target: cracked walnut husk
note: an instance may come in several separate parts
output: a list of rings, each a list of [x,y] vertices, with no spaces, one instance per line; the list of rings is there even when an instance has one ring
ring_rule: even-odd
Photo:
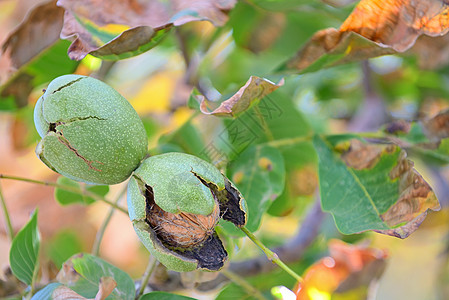
[[[129,102],[112,88],[106,84],[96,79],[84,76],[74,75],[64,75],[53,80],[35,105],[34,116],[35,126],[42,139],[36,149],[36,154],[49,168],[73,180],[97,184],[117,184],[127,179],[138,166],[147,153],[147,136],[141,120]]]
[[[212,165],[194,156],[181,153],[166,153],[145,159],[138,169],[133,174],[128,185],[128,210],[136,232],[142,242],[150,252],[154,256],[169,269],[176,271],[184,272],[200,269],[216,271],[222,268],[227,258],[227,253],[215,230],[220,218],[240,226],[245,226],[247,217],[244,199],[239,192],[228,179],[224,176]]]

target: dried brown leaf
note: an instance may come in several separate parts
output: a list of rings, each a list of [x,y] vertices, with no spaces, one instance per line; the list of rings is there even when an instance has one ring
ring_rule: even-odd
[[[302,71],[321,59],[325,60],[317,68],[331,67],[335,65],[408,50],[415,42],[420,35],[439,36],[446,34],[449,29],[449,4],[442,0],[362,0],[341,26],[340,29],[329,28],[317,32],[311,39],[298,53],[294,58],[287,62],[286,69],[296,69]]]
[[[377,43],[389,46],[399,52],[403,52],[410,48],[421,34],[432,36],[437,36],[445,34],[449,29],[449,18],[448,20],[449,6],[447,1],[441,0],[361,0],[349,17],[345,21],[339,29],[343,32],[350,31],[355,32]]]
[[[0,77],[1,81],[5,82],[9,76],[44,50],[59,40],[59,35],[62,28],[64,10],[56,5],[56,1],[51,1],[38,6],[31,10],[25,19],[9,36],[2,46],[2,54],[0,60],[9,60],[9,69],[2,70]]]
[[[318,65],[318,69],[329,67],[354,61],[359,61],[373,57],[396,53],[393,49],[383,47],[367,39],[356,33],[350,32],[341,32],[334,28],[328,28],[317,32],[302,49],[298,52],[296,56],[287,62],[286,67],[289,69],[295,69],[302,71],[310,67],[314,64],[321,58],[328,56],[330,57]]]
[[[68,287],[61,285],[54,290],[51,296],[53,300],[86,300],[88,299],[80,295]]]
[[[79,60],[89,53],[99,56],[105,56],[112,55],[119,56],[125,54],[126,57],[140,53],[142,47],[146,48],[152,39],[157,39],[157,34],[161,35],[172,26],[178,26],[192,21],[203,20],[208,20],[218,26],[223,25],[227,20],[227,13],[235,4],[235,0],[216,1],[206,0],[183,1],[179,0],[168,1],[140,1],[132,0],[108,2],[92,0],[73,1],[69,0],[59,0],[58,4],[66,9],[63,29],[60,37],[74,41],[69,49],[69,56],[73,59]]]
[[[107,298],[110,295],[117,285],[117,282],[111,277],[101,277],[99,286],[99,290],[95,298],[95,300],[103,300]]]
[[[33,76],[26,74],[16,74],[19,69],[30,62],[43,51],[51,46],[59,40],[59,34],[61,30],[63,19],[63,9],[56,6],[56,1],[51,1],[37,6],[30,11],[25,19],[8,37],[2,46],[2,52],[0,56],[0,85],[3,85],[1,92],[1,97],[14,96],[17,107],[24,107],[28,102],[28,96],[33,88],[32,82]]]
[[[436,210],[440,209],[439,203],[431,187],[413,167],[414,163],[407,159],[405,151],[402,151],[400,155],[398,163],[389,175],[392,180],[399,179],[399,194],[400,196],[397,202],[385,213],[380,217],[390,226],[395,226],[406,222],[410,222],[425,212],[429,209]]]
[[[251,76],[244,86],[240,88],[238,92],[228,99],[222,102],[219,107],[209,112],[208,107],[211,103],[202,96],[201,99],[200,109],[204,114],[220,116],[234,117],[250,108],[252,104],[274,91],[284,84],[284,80],[282,78],[278,85],[266,79],[255,76]]]

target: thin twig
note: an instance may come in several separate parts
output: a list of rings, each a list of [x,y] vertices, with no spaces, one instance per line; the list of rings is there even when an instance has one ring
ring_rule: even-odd
[[[136,295],[136,299],[137,299],[144,293],[145,287],[146,287],[153,272],[155,268],[157,263],[157,259],[153,256],[151,255],[147,266],[145,271],[142,277],[141,282],[141,283],[138,294]]]
[[[66,191],[75,193],[89,197],[93,198],[95,200],[104,202],[126,214],[128,214],[127,209],[121,207],[101,196],[89,191],[84,191],[76,187],[59,184],[54,182],[42,181],[26,178],[1,174],[0,175],[0,179],[8,179],[37,184],[42,185],[55,187]]]
[[[8,236],[11,241],[13,240],[14,236],[14,232],[11,221],[8,209],[7,210],[6,202],[4,198],[1,186],[1,181],[0,183],[0,199],[2,206],[2,207],[4,214],[7,230]]]
[[[260,291],[250,284],[250,283],[240,276],[228,270],[221,270],[220,272],[230,280],[235,283],[241,287],[251,295],[260,300],[266,300],[266,299]]]
[[[96,256],[100,255],[99,254],[101,242],[103,238],[106,229],[114,213],[116,208],[115,207],[111,207],[108,213],[96,235],[96,236],[92,249],[92,254]],[[127,189],[127,185],[125,185],[125,186],[121,191],[114,202],[117,206],[125,193],[126,193]]]

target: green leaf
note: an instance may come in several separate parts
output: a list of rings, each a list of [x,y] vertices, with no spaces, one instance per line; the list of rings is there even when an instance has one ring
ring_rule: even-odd
[[[134,283],[127,273],[99,258],[89,254],[84,253],[72,256],[69,260],[64,263],[63,267],[57,277],[59,282],[69,287],[77,293],[87,298],[95,298],[97,292],[101,277],[112,277],[118,285],[107,299],[126,299],[133,300],[135,291]]]
[[[159,291],[155,291],[141,296],[139,299],[140,300],[194,300],[195,298],[188,297],[170,293],[166,292]]]
[[[9,257],[11,269],[14,275],[23,282],[28,285],[32,284],[34,276],[37,272],[38,260],[38,256],[40,245],[40,237],[37,226],[37,214],[38,210],[36,209],[30,220],[17,234],[13,240],[10,251],[10,257]]]
[[[285,177],[285,171],[284,160],[279,150],[275,148],[267,146],[257,146],[250,148],[243,153],[230,165],[229,172],[230,177],[244,197],[247,207],[248,218],[246,227],[251,231],[255,231],[259,228],[262,216],[266,211],[274,200],[282,193],[284,187]]]
[[[391,146],[390,147],[364,144],[356,139],[334,147],[327,141],[315,135],[314,143],[319,159],[319,176],[321,200],[323,211],[330,212],[333,216],[338,229],[345,234],[352,234],[368,230],[372,230],[402,238],[406,237],[417,229],[425,217],[428,209],[439,210],[439,204],[431,188],[413,168],[413,164],[405,158],[405,153],[399,147]],[[336,152],[337,148],[340,152],[344,150],[343,154]]]
[[[51,300],[53,299],[52,296],[53,291],[61,285],[60,283],[51,283],[49,284],[39,291],[30,299],[33,300]]]
[[[68,205],[77,203],[82,204],[88,205],[95,202],[93,198],[85,196],[81,194],[82,192],[81,187],[79,183],[66,177],[62,176],[57,179],[57,183],[59,184],[77,188],[79,189],[79,193],[70,192],[59,188],[55,188],[55,199],[62,205]],[[103,197],[109,192],[109,185],[86,185],[86,190],[96,194]]]

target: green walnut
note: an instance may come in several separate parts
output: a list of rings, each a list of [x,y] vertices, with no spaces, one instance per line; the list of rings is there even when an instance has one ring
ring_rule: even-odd
[[[35,126],[42,139],[37,146],[36,153],[41,160],[51,169],[73,180],[96,184],[115,184],[126,180],[138,166],[147,153],[147,136],[141,120],[129,102],[110,86],[94,78],[76,75],[64,75],[53,80],[35,105],[34,116]]]
[[[216,271],[222,268],[227,258],[227,253],[215,230],[218,220],[223,219],[231,222],[238,226],[245,226],[247,217],[244,199],[239,192],[228,179],[224,176],[212,165],[203,160],[191,155],[180,153],[167,153],[146,158],[129,180],[127,196],[129,215],[137,234],[150,253],[169,269],[180,272],[201,269]]]

